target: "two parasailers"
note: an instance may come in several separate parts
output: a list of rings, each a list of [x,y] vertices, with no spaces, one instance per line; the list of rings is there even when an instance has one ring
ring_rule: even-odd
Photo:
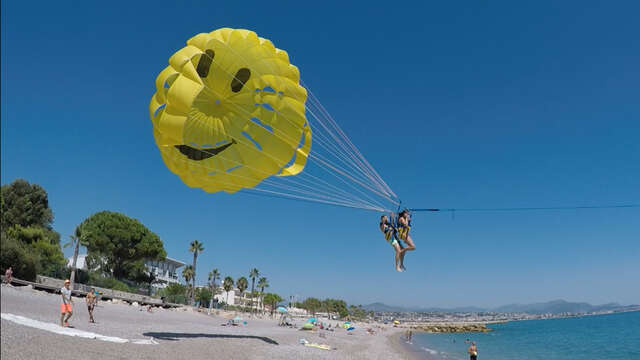
[[[395,266],[397,271],[401,272],[407,269],[404,266],[404,257],[406,252],[415,250],[415,246],[410,235],[410,213],[406,208],[396,217],[394,213],[390,213],[390,216],[385,215],[381,216],[381,220],[379,226],[385,236],[385,240],[395,249]],[[406,247],[402,246],[401,242],[405,243]]]

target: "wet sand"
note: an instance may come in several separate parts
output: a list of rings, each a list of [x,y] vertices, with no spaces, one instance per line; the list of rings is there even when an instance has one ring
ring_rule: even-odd
[[[247,325],[235,326],[221,326],[228,318],[191,311],[156,309],[151,314],[143,308],[126,304],[100,303],[94,312],[95,324],[90,324],[84,298],[74,298],[74,314],[70,321],[75,329],[127,340],[126,344],[62,335],[1,319],[1,359],[85,359],[90,356],[105,359],[249,359],[413,359],[424,358],[410,349],[401,339],[403,329],[388,327],[372,336],[365,331],[371,324],[354,324],[357,330],[350,332],[340,328],[332,332],[321,330],[311,332],[277,326],[278,320],[252,318],[245,314],[237,314],[247,320]],[[60,295],[33,290],[27,287],[1,287],[1,310],[3,314],[12,314],[50,324],[59,324]],[[300,339],[331,346],[332,350],[317,349],[300,345]],[[153,344],[136,344],[132,342],[141,340],[148,343],[152,340]],[[298,327],[303,323],[298,321]]]

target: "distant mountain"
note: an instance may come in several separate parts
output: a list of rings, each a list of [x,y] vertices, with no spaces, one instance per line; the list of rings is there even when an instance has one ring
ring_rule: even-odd
[[[388,305],[378,302],[367,305],[364,305],[363,308],[368,311],[381,312],[408,312],[412,310],[410,310],[406,308],[396,306],[392,306]]]
[[[554,300],[549,302],[528,304],[511,304],[502,306],[495,308],[465,307],[449,308],[419,308],[392,306],[384,304],[379,302],[363,306],[367,311],[386,312],[446,312],[450,313],[475,312],[521,313],[538,314],[582,313],[608,311],[618,311],[629,310],[639,307],[639,305],[633,305],[625,306],[615,303],[611,303],[599,305],[593,305],[582,302],[568,302],[564,300]]]

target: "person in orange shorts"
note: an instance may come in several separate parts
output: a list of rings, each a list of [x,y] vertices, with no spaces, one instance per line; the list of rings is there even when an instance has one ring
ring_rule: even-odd
[[[65,279],[64,285],[61,289],[62,303],[60,307],[61,311],[61,326],[64,327],[70,326],[68,322],[72,314],[72,302],[73,304],[72,296],[72,292],[70,288],[70,281]],[[66,314],[66,319],[64,318]]]

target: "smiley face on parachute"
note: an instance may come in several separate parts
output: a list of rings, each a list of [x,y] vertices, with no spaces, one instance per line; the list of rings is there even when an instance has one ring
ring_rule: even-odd
[[[208,192],[224,191],[230,193],[255,186],[267,177],[296,175],[303,170],[311,147],[311,132],[305,116],[306,90],[298,84],[300,76],[297,68],[291,64],[285,51],[275,48],[270,41],[259,37],[252,31],[224,28],[212,32],[199,34],[187,41],[187,46],[175,53],[169,60],[170,65],[161,72],[156,80],[156,92],[150,101],[150,112],[156,144],[167,167],[181,178],[188,186],[201,188]]]

